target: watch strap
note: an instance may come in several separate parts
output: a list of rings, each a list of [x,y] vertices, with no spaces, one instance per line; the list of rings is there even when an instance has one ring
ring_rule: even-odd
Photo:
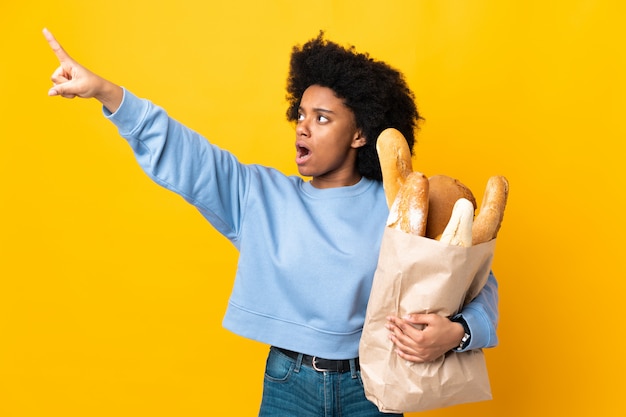
[[[464,349],[469,345],[471,337],[471,333],[470,332],[469,327],[465,319],[461,316],[458,316],[453,318],[452,317],[451,321],[456,322],[462,325],[464,330],[464,334],[459,345],[455,350],[459,351]]]

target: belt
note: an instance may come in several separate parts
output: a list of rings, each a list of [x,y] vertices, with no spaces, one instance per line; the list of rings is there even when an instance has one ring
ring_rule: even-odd
[[[312,368],[320,372],[335,372],[342,373],[351,371],[350,362],[354,360],[355,370],[360,370],[359,362],[359,358],[342,360],[333,360],[321,358],[304,354],[302,354],[302,364]],[[297,360],[300,354],[300,353],[281,348],[275,347],[276,350],[292,359]]]

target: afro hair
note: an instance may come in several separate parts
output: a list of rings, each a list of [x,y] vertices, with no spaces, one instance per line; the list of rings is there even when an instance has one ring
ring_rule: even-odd
[[[318,85],[332,89],[354,113],[357,125],[362,131],[368,143],[358,150],[357,167],[361,175],[374,180],[383,181],[380,164],[376,150],[376,140],[384,129],[392,127],[400,131],[404,136],[412,153],[418,123],[421,118],[416,107],[414,96],[401,73],[387,64],[373,59],[366,53],[358,53],[354,46],[344,47],[325,39],[322,30],[317,37],[300,46],[295,46],[292,52],[287,83],[287,99],[289,106],[287,112],[287,119],[292,122],[297,120],[300,103],[304,91],[311,85]]]

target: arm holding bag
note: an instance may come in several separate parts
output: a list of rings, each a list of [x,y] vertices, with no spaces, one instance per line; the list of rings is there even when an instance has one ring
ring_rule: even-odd
[[[360,346],[361,372],[367,398],[378,406],[380,411],[397,413],[429,410],[463,403],[487,400],[492,398],[484,354],[480,349],[463,352],[450,352],[435,361],[426,363],[415,363],[402,359],[395,353],[393,344],[387,337],[386,318],[390,313],[400,317],[410,313],[436,313],[448,318],[459,312],[463,306],[478,294],[488,279],[495,248],[496,239],[470,247],[450,246],[436,240],[409,234],[388,227],[384,232],[377,269],[375,273]]]

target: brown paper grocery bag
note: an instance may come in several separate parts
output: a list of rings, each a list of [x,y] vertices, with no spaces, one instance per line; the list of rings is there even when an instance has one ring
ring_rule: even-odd
[[[460,353],[450,352],[436,361],[427,363],[413,363],[400,358],[395,352],[385,327],[386,317],[391,314],[401,317],[410,313],[435,313],[449,317],[459,312],[463,305],[475,297],[486,283],[490,270],[495,247],[495,240],[467,248],[447,245],[435,240],[409,234],[386,227],[381,245],[381,250],[372,288],[359,350],[362,377],[366,395],[383,412],[401,412],[421,411],[464,403],[491,399],[491,390],[483,350],[474,350]]]

